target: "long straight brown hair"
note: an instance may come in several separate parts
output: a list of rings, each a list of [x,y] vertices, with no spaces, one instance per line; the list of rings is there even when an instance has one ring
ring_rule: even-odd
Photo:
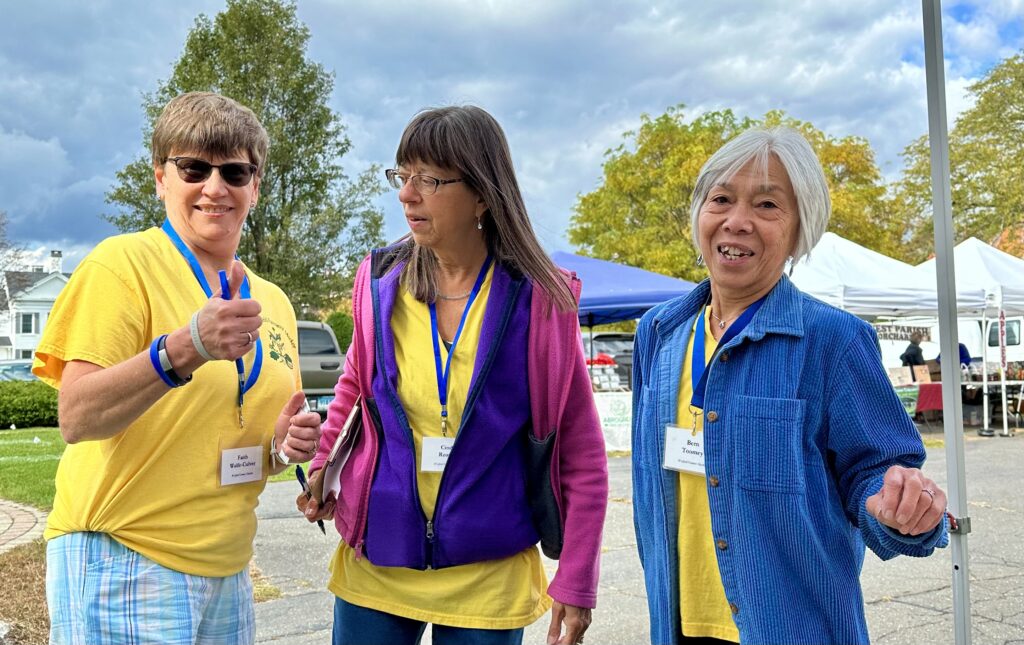
[[[488,209],[481,219],[486,246],[494,258],[524,274],[548,294],[559,310],[576,311],[576,302],[556,266],[540,246],[528,217],[514,170],[506,138],[499,124],[487,111],[475,106],[448,106],[424,110],[417,114],[405,128],[396,153],[396,162],[398,166],[426,163],[458,172],[470,188],[480,195]],[[438,295],[437,280],[438,261],[432,250],[417,245],[409,234],[402,239],[407,241],[399,256],[408,260],[401,279],[414,297],[423,302],[433,302]]]

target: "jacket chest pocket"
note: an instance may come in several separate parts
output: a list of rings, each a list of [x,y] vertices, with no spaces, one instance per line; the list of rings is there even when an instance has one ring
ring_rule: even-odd
[[[739,396],[732,435],[732,446],[734,461],[737,465],[738,479],[741,487],[748,490],[774,493],[801,494],[805,491],[805,479],[803,454],[803,424],[805,408],[805,401],[797,399],[783,399]]]

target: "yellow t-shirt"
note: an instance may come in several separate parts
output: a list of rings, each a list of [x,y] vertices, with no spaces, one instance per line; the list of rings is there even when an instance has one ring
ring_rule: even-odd
[[[55,505],[47,520],[46,539],[72,532],[95,531],[110,534],[115,540],[168,568],[194,575],[224,577],[241,571],[251,558],[256,526],[255,506],[266,481],[272,427],[286,401],[300,386],[295,314],[280,288],[248,272],[252,297],[262,305],[263,364],[258,380],[244,397],[244,430],[239,425],[237,402],[238,380],[234,361],[213,361],[198,368],[189,384],[170,390],[122,432],[111,438],[68,445],[57,468]],[[71,360],[83,360],[108,368],[148,350],[153,339],[183,326],[208,300],[186,261],[162,230],[156,228],[106,239],[81,262],[56,301],[36,353],[35,373],[51,386],[59,388],[64,365]],[[220,486],[222,450],[244,447],[260,448],[262,479],[248,483]],[[255,349],[244,358],[247,379],[255,356]]]
[[[423,571],[400,567],[377,567],[364,558],[356,559],[354,551],[342,542],[331,562],[331,577],[328,587],[334,594],[351,603],[415,620],[457,627],[481,629],[515,629],[532,623],[550,608],[552,602],[546,593],[547,581],[536,545],[505,559]],[[398,394],[411,426],[415,445],[419,496],[426,517],[433,517],[441,474],[419,470],[424,437],[441,437],[439,403],[428,307],[404,289],[399,289],[391,320],[399,378]],[[449,368],[448,437],[454,437],[459,427],[472,375],[494,268],[489,272],[467,318]],[[440,342],[442,366],[447,358],[447,349]]]
[[[708,637],[739,642],[739,635],[725,593],[718,566],[711,524],[709,503],[705,477],[681,471],[678,475],[677,508],[680,520],[678,527],[679,586],[682,633],[688,637]],[[691,333],[684,357],[680,382],[676,424],[680,427],[691,428],[696,424],[697,432],[703,432],[703,415],[699,409],[691,407],[690,402],[693,393],[691,364],[694,348],[694,334]],[[705,310],[705,365],[712,358],[718,343],[711,333],[709,313]]]

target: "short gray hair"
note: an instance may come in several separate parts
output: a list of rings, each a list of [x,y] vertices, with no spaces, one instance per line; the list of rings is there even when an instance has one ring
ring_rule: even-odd
[[[712,187],[728,181],[749,162],[754,161],[756,169],[766,174],[771,156],[775,156],[786,170],[796,196],[799,220],[798,239],[793,258],[794,265],[815,246],[826,230],[831,212],[831,202],[827,182],[819,160],[805,137],[793,128],[780,126],[771,128],[756,128],[745,131],[725,144],[709,158],[699,173],[691,200],[691,229],[694,242],[699,250],[698,222],[700,211]]]

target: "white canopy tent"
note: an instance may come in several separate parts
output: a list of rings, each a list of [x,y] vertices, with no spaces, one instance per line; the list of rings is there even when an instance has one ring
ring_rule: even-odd
[[[1001,251],[971,236],[953,248],[957,285],[969,284],[976,288],[983,289],[987,298],[987,309],[982,313],[983,332],[987,330],[987,320],[1007,314],[1014,315],[1024,314],[1024,260]],[[1003,427],[1002,435],[1009,436],[1005,364],[1000,371]],[[983,427],[987,430],[989,426],[988,383],[988,368],[989,362],[983,352],[982,361],[983,370],[984,416]],[[923,276],[934,275],[936,261],[932,258],[914,269]],[[1000,354],[1005,348],[1005,337],[1000,334]],[[983,349],[987,342],[987,336],[983,336]]]
[[[977,289],[983,289],[988,297],[987,314],[996,316],[1000,310],[1011,315],[1024,315],[1024,260],[997,249],[971,236],[954,247],[954,256],[959,299],[959,286],[967,284]],[[914,268],[915,272],[928,279],[934,279],[935,259],[931,259]]]
[[[839,308],[864,318],[891,317],[936,316],[938,309],[934,270],[921,269],[866,248],[833,233],[827,231],[808,256],[794,267],[791,278],[801,290]],[[957,290],[957,311],[964,315],[981,314],[986,307],[985,292],[981,287],[968,286]]]

